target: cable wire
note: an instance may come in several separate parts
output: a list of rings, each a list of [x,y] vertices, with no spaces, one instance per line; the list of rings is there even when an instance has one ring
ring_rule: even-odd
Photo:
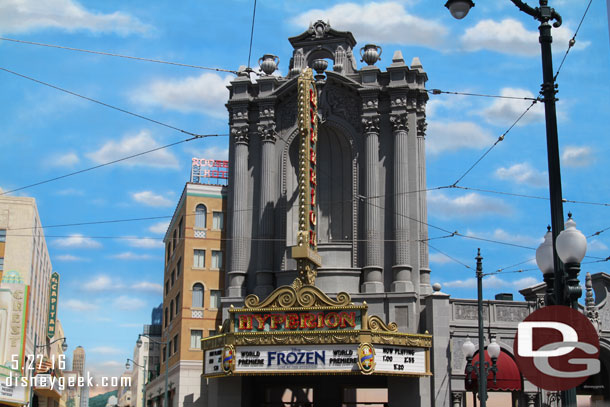
[[[447,254],[435,247],[426,242],[423,243],[425,243],[429,246],[428,247],[438,252],[444,256],[457,263],[467,268],[468,269],[472,269],[472,267],[453,257]]]
[[[80,52],[102,55],[129,59],[164,64],[186,67],[204,70],[208,70],[220,72],[225,72],[235,74],[239,73],[236,71],[218,68],[212,68],[173,62],[154,59],[130,56],[106,52],[75,48],[57,45],[55,44],[41,43],[21,40],[3,37],[0,37],[0,40],[17,43],[33,45],[61,49]]]
[[[461,92],[449,91],[445,91],[438,89],[425,89],[425,91],[434,95],[446,94],[457,95],[473,96],[491,98],[507,99],[520,100],[527,100],[532,101],[537,100],[536,98],[528,97],[507,96],[497,95],[482,94],[472,93]]]
[[[0,67],[1,70],[6,72],[37,83],[69,94],[104,106],[139,118],[177,131],[189,135],[197,137],[206,137],[206,136],[193,133],[176,127],[144,116],[100,101],[74,92],[68,90],[34,78],[29,76],[18,73],[2,67]]]
[[[251,30],[251,34],[249,48],[248,61],[247,68],[250,69],[251,56],[253,40],[254,26],[255,21],[256,9],[257,0],[254,0],[253,12],[252,19]]]
[[[456,186],[467,174],[471,172],[474,167],[479,164],[492,149],[496,147],[496,145],[503,141],[505,137],[514,127],[529,111],[539,100],[540,102],[540,96],[539,98],[534,99],[530,105],[526,109],[511,125],[494,143],[493,145],[489,147],[487,151],[464,173],[451,185]]]
[[[26,189],[58,180],[86,172],[113,164],[160,150],[197,139],[204,137],[208,137],[203,135],[193,137],[166,145],[142,152],[98,165],[66,174],[31,184],[17,188],[7,191],[0,192],[0,196],[8,194],[14,192]]]
[[[554,76],[553,80],[556,81],[559,74],[570,51],[573,46],[575,45],[576,41],[576,37],[588,12],[590,7],[592,3],[592,0],[590,0],[581,19],[577,28],[572,38],[569,40],[568,47],[557,70],[556,74]]]

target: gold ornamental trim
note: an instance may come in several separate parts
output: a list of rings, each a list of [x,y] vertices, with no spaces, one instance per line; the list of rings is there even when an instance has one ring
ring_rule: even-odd
[[[432,348],[432,335],[426,334],[413,334],[395,333],[385,332],[383,333],[374,331],[371,333],[372,343],[403,346],[423,348]]]
[[[318,288],[312,285],[303,285],[297,288],[290,286],[283,286],[276,289],[265,299],[261,301],[257,295],[251,294],[245,298],[244,307],[240,309],[230,308],[228,312],[247,312],[255,309],[260,310],[264,308],[271,308],[275,310],[289,308],[339,307],[343,307],[354,306],[348,293],[342,292],[338,293],[336,299],[332,299]]]
[[[368,321],[368,328],[372,331],[398,332],[398,328],[397,323],[393,322],[386,324],[382,319],[375,315],[370,315],[372,316],[368,316],[367,323]]]

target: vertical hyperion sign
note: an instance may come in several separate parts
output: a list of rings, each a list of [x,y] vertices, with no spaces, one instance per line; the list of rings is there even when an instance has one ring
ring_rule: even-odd
[[[297,234],[297,245],[292,248],[292,257],[297,260],[297,268],[300,281],[304,284],[313,285],[317,274],[317,269],[321,264],[321,259],[317,251],[317,211],[316,207],[317,197],[317,143],[318,139],[317,116],[317,93],[311,67],[302,72],[298,79],[298,112],[299,154],[298,182],[299,194],[299,226]]]
[[[59,280],[59,275],[57,272],[53,272],[50,279],[50,286],[48,319],[47,332],[47,336],[50,340],[55,336],[56,327],[57,307],[58,296]]]

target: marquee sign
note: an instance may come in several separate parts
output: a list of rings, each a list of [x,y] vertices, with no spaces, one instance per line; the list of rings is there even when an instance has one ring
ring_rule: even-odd
[[[210,183],[227,185],[228,175],[229,162],[225,160],[218,160],[202,158],[192,158],[191,173],[191,183]]]
[[[297,235],[297,245],[292,248],[292,257],[297,260],[299,276],[304,283],[313,285],[317,273],[315,269],[321,265],[321,259],[317,251],[317,210],[316,206],[317,198],[317,143],[318,139],[317,108],[317,92],[311,68],[307,68],[298,78],[298,110],[299,152],[298,184],[299,192],[299,225]]]
[[[336,299],[331,299],[315,286],[294,284],[278,288],[261,302],[256,295],[246,296],[244,308],[229,308],[230,317],[225,321],[220,335],[202,339],[202,348],[204,352],[204,377],[220,377],[230,375],[266,375],[289,374],[321,375],[326,374],[365,374],[425,376],[431,374],[429,368],[429,351],[432,336],[428,335],[398,333],[396,323],[386,324],[376,316],[368,315],[368,305],[354,305],[347,293],[339,293]]]
[[[55,335],[56,326],[57,306],[58,296],[59,280],[60,276],[57,272],[53,272],[51,276],[50,283],[49,308],[48,314],[47,337],[51,340]]]

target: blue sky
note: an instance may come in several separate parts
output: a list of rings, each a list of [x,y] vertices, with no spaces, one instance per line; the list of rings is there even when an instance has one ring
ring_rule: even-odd
[[[370,42],[384,47],[379,67],[389,66],[394,50],[401,50],[407,62],[417,55],[429,76],[427,89],[528,97],[537,94],[542,76],[536,22],[516,9],[510,1],[479,2],[465,20],[455,21],[443,6],[444,1],[312,2],[286,2],[259,0],[251,59],[254,67],[262,54],[272,53],[280,56],[280,74],[286,74],[292,49],[286,38],[302,33],[313,19],[324,18],[336,29],[352,31],[360,47]],[[11,38],[232,70],[247,64],[252,1],[212,2],[29,0],[0,3],[0,36]],[[163,266],[162,238],[167,220],[50,228],[45,231],[54,269],[61,274],[59,314],[71,346],[84,345],[92,370],[116,374],[130,355],[142,324],[149,322],[151,308],[160,303]],[[6,191],[186,138],[183,134],[0,71],[0,133],[1,168],[0,187]],[[195,133],[228,134],[225,85],[233,76],[228,74],[0,41],[0,66]],[[36,197],[43,225],[171,215],[188,176],[191,157],[226,158],[228,137],[197,140],[108,167],[20,191],[14,194]],[[608,17],[604,1],[594,1],[559,76],[558,115],[564,199],[610,204],[607,121],[610,113]],[[451,95],[431,95],[428,107],[427,158],[429,187],[451,185],[509,127],[530,102]],[[429,193],[429,224],[462,234],[534,248],[540,243],[550,219],[549,201],[468,190],[445,189]],[[477,247],[482,248],[485,272],[524,262],[507,270],[525,269],[524,273],[502,273],[486,278],[485,298],[492,298],[496,292],[515,292],[542,279],[533,260],[534,250],[454,236],[430,241],[432,246],[451,257],[430,249],[432,280],[443,284],[443,291],[460,298],[475,297],[474,271],[459,263],[473,266]],[[460,182],[460,186],[542,197],[548,196],[543,105],[537,104],[494,150]],[[588,1],[549,1],[563,17],[564,25],[554,32],[554,66],[558,66]],[[608,206],[565,203],[565,213],[572,211],[580,229],[588,236],[609,227]],[[610,256],[610,230],[589,239],[588,262]],[[582,273],[608,271],[608,262],[584,264]],[[431,238],[447,235],[430,227]]]

